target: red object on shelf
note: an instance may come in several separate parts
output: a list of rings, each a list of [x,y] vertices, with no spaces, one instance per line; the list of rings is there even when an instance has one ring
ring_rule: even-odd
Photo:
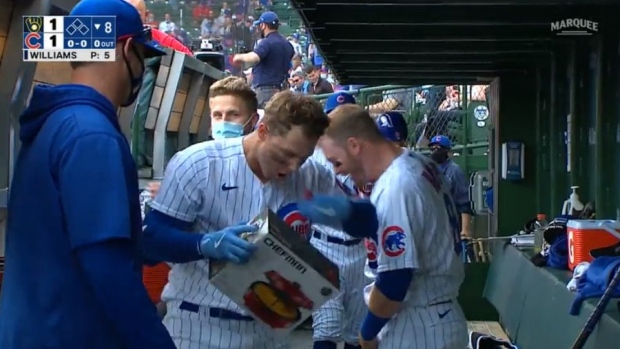
[[[161,263],[151,267],[144,266],[143,271],[143,282],[151,300],[156,304],[161,301],[161,295],[162,291],[168,280],[168,274],[171,268],[165,263]]]

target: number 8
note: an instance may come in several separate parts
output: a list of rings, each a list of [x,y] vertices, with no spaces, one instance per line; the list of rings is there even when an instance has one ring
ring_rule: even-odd
[[[454,237],[455,247],[455,251],[459,256],[462,251],[462,248],[460,234],[460,227],[458,215],[458,212],[454,203],[451,197],[448,193],[444,193],[444,199],[448,216],[450,227],[451,232]]]
[[[111,22],[106,22],[104,28],[105,33],[112,33],[112,29]]]

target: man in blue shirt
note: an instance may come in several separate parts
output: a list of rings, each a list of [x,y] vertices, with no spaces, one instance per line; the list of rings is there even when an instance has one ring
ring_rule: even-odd
[[[283,89],[283,84],[287,81],[290,62],[294,54],[293,46],[283,37],[278,32],[279,24],[279,20],[276,14],[268,11],[261,14],[258,20],[252,24],[260,30],[262,39],[256,46],[253,52],[242,54],[236,54],[233,58],[233,63],[238,64],[246,63],[252,65],[256,65],[253,68],[253,86],[257,94],[259,104],[259,108],[264,108],[265,104],[275,94]]]
[[[429,147],[431,150],[431,157],[438,165],[441,172],[445,175],[449,182],[452,195],[460,215],[461,225],[461,237],[466,238],[471,238],[471,221],[472,215],[471,206],[469,198],[469,187],[467,179],[464,173],[457,164],[450,159],[451,143],[449,137],[442,135],[437,135],[430,140]]]
[[[145,58],[166,54],[151,41],[150,28],[144,27],[138,11],[124,0],[82,0],[71,12],[71,16],[115,16],[117,41],[115,62],[86,62],[72,63],[72,83],[53,87],[35,87],[28,107],[20,117],[20,138],[22,145],[17,160],[9,198],[6,249],[6,263],[0,306],[0,349],[155,349],[175,349],[174,344],[158,316],[142,284],[140,252],[138,242],[142,229],[138,191],[137,171],[126,140],[121,132],[116,113],[118,107],[131,105],[135,100],[141,85]]]

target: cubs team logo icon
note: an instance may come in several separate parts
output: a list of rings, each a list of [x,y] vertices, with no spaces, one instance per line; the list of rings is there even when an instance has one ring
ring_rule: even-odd
[[[383,250],[387,256],[392,257],[396,257],[401,255],[405,251],[406,243],[405,245],[406,235],[403,229],[397,226],[388,226],[383,232],[381,238],[381,243]]]
[[[366,183],[362,188],[362,193],[367,196],[370,196],[373,188],[373,184],[371,183]]]
[[[337,103],[342,104],[345,102],[345,97],[342,95],[338,95],[336,99]]]
[[[486,120],[487,119],[489,115],[489,111],[487,107],[483,105],[479,105],[481,106],[477,106],[474,110],[474,116],[477,120],[482,121]]]
[[[312,229],[310,220],[306,217],[300,213],[298,208],[297,203],[289,203],[279,209],[277,213],[280,219],[281,219],[293,229],[297,233],[301,236],[307,239],[310,239],[310,235]]]

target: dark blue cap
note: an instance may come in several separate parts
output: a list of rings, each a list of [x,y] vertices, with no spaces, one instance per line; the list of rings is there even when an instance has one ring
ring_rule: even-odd
[[[135,42],[143,45],[146,49],[145,53],[147,57],[166,55],[166,53],[156,42],[152,41],[151,28],[144,25],[137,10],[131,4],[124,0],[82,0],[72,10],[70,16],[116,16],[116,35],[118,40],[133,38]]]
[[[406,141],[408,136],[408,129],[406,121],[404,117],[401,113],[392,111],[382,114],[376,118],[376,124],[381,134],[387,139],[393,142],[399,142]]]
[[[355,104],[356,102],[355,98],[351,95],[347,93],[343,92],[336,92],[329,96],[325,102],[324,111],[325,113],[329,113],[339,106],[345,104]]]
[[[432,138],[429,143],[429,146],[438,145],[444,148],[451,149],[451,142],[449,138],[449,137],[442,135],[437,135]]]
[[[269,11],[265,12],[264,12],[260,15],[259,19],[253,22],[253,26],[255,27],[263,23],[267,24],[278,25],[279,23],[279,19],[276,13]]]

